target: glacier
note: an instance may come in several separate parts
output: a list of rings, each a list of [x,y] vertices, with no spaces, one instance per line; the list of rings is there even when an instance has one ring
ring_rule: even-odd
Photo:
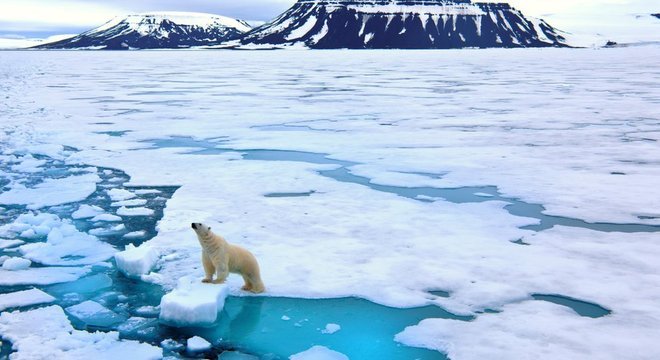
[[[660,227],[657,105],[660,101],[657,70],[659,48],[411,51],[138,52],[134,53],[0,52],[0,189],[5,200],[0,206],[0,257],[30,260],[23,270],[0,269],[0,297],[7,308],[0,317],[3,355],[27,359],[36,352],[59,357],[68,346],[77,346],[71,357],[99,351],[143,357],[186,356],[186,341],[197,336],[211,344],[195,355],[300,357],[322,354],[336,358],[577,358],[658,358],[660,333],[651,320],[660,317],[655,301],[660,296],[657,240]],[[182,277],[193,286],[203,278],[199,245],[187,223],[205,221],[226,238],[250,249],[259,259],[268,293],[261,297],[243,293],[239,276],[229,276],[223,307],[212,295],[216,319],[170,324],[159,320],[167,296],[196,294],[179,287]],[[182,300],[192,320],[204,307]],[[25,325],[36,320],[52,331],[30,330]]]

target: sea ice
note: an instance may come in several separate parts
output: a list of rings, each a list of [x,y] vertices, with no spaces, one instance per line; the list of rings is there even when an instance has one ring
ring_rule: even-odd
[[[118,332],[101,332],[91,333],[74,329],[60,306],[50,306],[24,312],[3,312],[0,316],[0,335],[5,339],[11,341],[15,352],[11,355],[12,359],[84,359],[91,358],[103,360],[125,359],[148,360],[161,358],[162,352],[160,348],[130,340],[120,340]]]
[[[122,218],[118,216],[110,214],[100,214],[91,219],[92,222],[115,222],[122,221]]]
[[[212,345],[211,344],[211,343],[204,339],[198,336],[195,336],[188,339],[187,340],[186,345],[187,343],[187,350],[189,353],[193,353],[205,351],[210,349]]]
[[[24,241],[15,239],[8,240],[6,239],[0,239],[0,249],[5,249],[13,247],[20,245],[24,243]]]
[[[213,324],[217,319],[219,312],[223,309],[225,300],[229,292],[228,284],[213,284],[203,283],[199,280],[186,277],[179,280],[177,288],[163,297],[160,304],[161,309],[160,314],[160,319],[169,324],[182,327],[189,326],[201,326]]]
[[[325,328],[320,331],[324,334],[332,334],[340,330],[341,328],[341,326],[337,324],[332,323],[328,323]]]
[[[32,188],[28,188],[21,184],[14,184],[11,189],[0,194],[0,204],[9,205],[26,205],[28,209],[34,210],[49,206],[59,205],[81,201],[85,199],[96,191],[96,184],[101,181],[97,174],[84,174],[55,179],[46,179]]]
[[[138,239],[142,238],[146,236],[146,231],[141,231],[143,230],[139,231],[135,231],[127,233],[123,235],[123,238],[128,239]]]
[[[92,218],[103,213],[104,211],[103,209],[97,206],[89,205],[82,204],[72,215],[72,219],[81,219]]]
[[[160,253],[154,248],[148,245],[144,245],[137,247],[129,243],[124,251],[116,253],[114,256],[118,269],[127,276],[132,277],[138,277],[149,273],[154,267],[160,256]]]
[[[117,210],[117,214],[123,216],[152,216],[155,212],[151,209],[143,207],[127,208],[129,207],[122,206]]]
[[[110,327],[126,320],[124,317],[106,308],[95,301],[87,300],[87,301],[66,308],[66,311],[73,316],[84,323],[89,326]]]
[[[12,257],[10,258],[5,260],[2,265],[2,269],[8,271],[26,270],[27,269],[31,266],[32,262],[30,260],[18,257]]]
[[[348,360],[349,358],[345,355],[333,350],[323,346],[315,346],[307,350],[290,356],[289,359],[294,360]]]
[[[116,189],[112,189],[107,192],[112,201],[115,202],[122,201],[134,198],[137,196],[135,194],[127,190],[122,189],[118,189],[114,188]]]
[[[19,307],[48,303],[55,301],[56,299],[48,294],[38,289],[33,288],[29,290],[13,292],[12,293],[0,294],[0,311],[3,311],[8,308]]]
[[[46,285],[74,281],[88,273],[90,269],[83,267],[44,267],[42,268],[31,268],[24,270],[12,271],[0,270],[0,285],[5,286],[28,285]]]
[[[113,207],[134,206],[142,206],[147,204],[147,200],[143,199],[129,199],[131,200],[127,200],[119,201],[111,203],[112,208]]]

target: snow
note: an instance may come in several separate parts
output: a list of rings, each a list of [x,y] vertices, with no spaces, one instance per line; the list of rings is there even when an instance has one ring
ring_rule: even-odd
[[[468,16],[485,15],[485,12],[478,6],[471,4],[447,4],[426,6],[424,5],[403,5],[391,4],[385,5],[366,2],[362,4],[359,3],[347,5],[347,9],[356,11],[360,13],[369,14],[421,14],[444,15],[455,15]]]
[[[146,236],[146,231],[133,231],[135,232],[130,232],[123,235],[123,238],[128,239],[137,239],[142,238]]]
[[[306,22],[302,24],[298,27],[292,30],[290,34],[286,36],[286,40],[295,40],[301,38],[307,34],[316,24],[317,20],[315,16],[311,16],[307,18]]]
[[[117,214],[123,216],[152,216],[154,213],[154,211],[148,208],[142,207],[134,207],[130,208],[123,206],[117,210]]]
[[[2,264],[2,269],[9,271],[25,270],[29,268],[31,265],[31,261],[27,259],[15,257],[11,257],[11,258],[5,260]]]
[[[189,326],[201,326],[213,324],[216,320],[220,311],[223,309],[225,300],[229,292],[228,286],[224,284],[215,284],[201,283],[200,280],[185,277],[179,280],[177,288],[163,297],[161,303],[160,319],[165,322],[174,326],[182,327]]]
[[[191,353],[202,352],[210,349],[211,347],[211,343],[204,339],[198,336],[195,336],[188,339],[187,338],[186,345],[187,351]]]
[[[341,326],[337,324],[331,323],[330,323],[326,325],[326,326],[321,332],[324,334],[333,334],[340,330],[341,328]]]
[[[148,245],[143,245],[139,247],[129,244],[124,251],[116,253],[114,256],[118,269],[126,275],[130,277],[138,277],[149,273],[154,267],[160,256],[160,253],[154,248]],[[124,235],[127,236],[131,233]]]
[[[5,309],[17,307],[21,307],[34,305],[48,303],[55,301],[55,298],[38,289],[32,289],[28,290],[20,291],[4,294],[0,294],[0,311],[4,311]]]
[[[0,333],[4,339],[12,342],[14,352],[11,356],[12,359],[41,359],[45,358],[62,359],[77,359],[84,358],[107,359],[160,359],[162,355],[161,349],[150,345],[128,340],[120,340],[117,332],[104,333],[100,332],[92,333],[73,329],[61,307],[57,306],[48,307],[22,312],[3,312],[0,316]]]
[[[291,360],[348,360],[348,357],[340,353],[323,346],[315,346],[307,350],[293,355],[288,358]]]
[[[11,189],[0,194],[0,204],[5,205],[25,205],[30,209],[39,209],[44,207],[64,204],[82,201],[95,192],[97,183],[101,181],[97,174],[85,174],[56,179],[47,179],[33,187],[27,187],[21,184],[14,184]]]

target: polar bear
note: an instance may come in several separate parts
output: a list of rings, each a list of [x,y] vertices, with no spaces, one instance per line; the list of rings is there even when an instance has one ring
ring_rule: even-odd
[[[192,223],[192,227],[196,233],[202,248],[202,261],[206,277],[201,281],[207,283],[212,282],[217,284],[224,283],[229,273],[236,273],[242,275],[245,284],[242,288],[243,290],[257,293],[265,292],[265,288],[260,276],[259,266],[256,259],[252,253],[241,247],[230,244],[222,237],[212,232],[209,226],[199,223]],[[214,272],[216,275],[216,279],[212,280]]]

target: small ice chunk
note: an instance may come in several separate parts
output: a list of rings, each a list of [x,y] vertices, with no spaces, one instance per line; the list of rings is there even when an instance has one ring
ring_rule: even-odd
[[[170,351],[178,351],[182,350],[185,346],[175,340],[171,339],[166,339],[160,342],[160,344],[163,349]]]
[[[160,319],[165,322],[174,326],[190,326],[211,325],[217,320],[218,314],[224,307],[225,300],[228,295],[229,289],[226,284],[206,284],[188,277],[184,277],[179,280],[177,288],[171,292],[162,297],[160,307]]]
[[[194,337],[187,339],[187,351],[190,353],[202,352],[210,349],[211,347],[211,343],[204,339],[198,336],[194,336]]]
[[[111,207],[135,206],[142,206],[147,204],[147,200],[143,199],[130,199],[132,200],[127,200],[119,201],[111,203]]]
[[[96,228],[89,231],[90,236],[91,235],[98,236],[106,236],[116,234],[122,232],[126,230],[126,228],[124,224],[118,224],[120,225],[113,226],[109,228]]]
[[[125,322],[118,326],[117,330],[119,331],[122,336],[133,335],[139,331],[143,329],[157,324],[157,319],[153,319],[140,317],[131,317],[125,321]]]
[[[12,257],[8,259],[7,259],[3,262],[2,267],[4,270],[11,271],[24,270],[28,269],[31,265],[32,263],[30,260],[18,257]]]
[[[281,318],[281,320],[285,321],[289,321],[290,319],[291,318],[285,315],[284,314]]]
[[[122,218],[118,216],[110,214],[101,214],[96,216],[90,221],[95,222],[101,221],[104,222],[115,222],[122,221]]]
[[[147,245],[143,245],[139,247],[129,244],[124,251],[116,253],[114,257],[119,270],[127,276],[132,277],[138,277],[141,275],[148,274],[154,267],[159,258],[160,255],[158,251],[152,247]]]
[[[109,327],[125,321],[124,317],[108,309],[95,301],[88,300],[82,303],[66,308],[66,311],[74,317],[83,322],[88,326]]]
[[[128,208],[124,206],[117,210],[117,214],[123,216],[152,216],[155,212],[151,209],[143,207]]]
[[[133,231],[135,232],[130,232],[126,234],[123,235],[123,238],[126,239],[137,239],[142,238],[146,236],[146,231]]]
[[[0,239],[0,249],[4,249],[9,248],[20,245],[24,243],[24,241],[15,239],[9,240],[4,239]]]
[[[131,199],[136,197],[137,196],[133,193],[127,190],[121,189],[112,189],[107,192],[112,201],[121,201]]]
[[[40,304],[49,303],[55,301],[56,299],[48,294],[38,289],[32,289],[23,291],[19,291],[5,294],[0,294],[0,311],[3,311],[8,308],[16,307],[20,307]]]
[[[92,218],[103,213],[104,211],[103,209],[97,206],[92,206],[82,204],[76,211],[72,213],[72,218],[75,219],[81,219]]]
[[[160,309],[158,306],[142,306],[135,309],[135,313],[138,315],[148,317],[156,317],[159,315]]]
[[[473,194],[476,196],[483,197],[493,197],[494,195],[488,193],[478,192]]]
[[[158,194],[162,192],[161,191],[153,189],[142,189],[140,190],[135,190],[134,193],[138,195],[154,194]]]
[[[331,334],[335,333],[341,329],[341,326],[337,324],[331,323],[330,323],[326,325],[326,327],[321,332],[324,334]]]
[[[323,346],[315,346],[305,351],[297,354],[295,354],[290,356],[289,359],[294,360],[348,360],[349,358],[345,355],[341,353],[334,351]]]

